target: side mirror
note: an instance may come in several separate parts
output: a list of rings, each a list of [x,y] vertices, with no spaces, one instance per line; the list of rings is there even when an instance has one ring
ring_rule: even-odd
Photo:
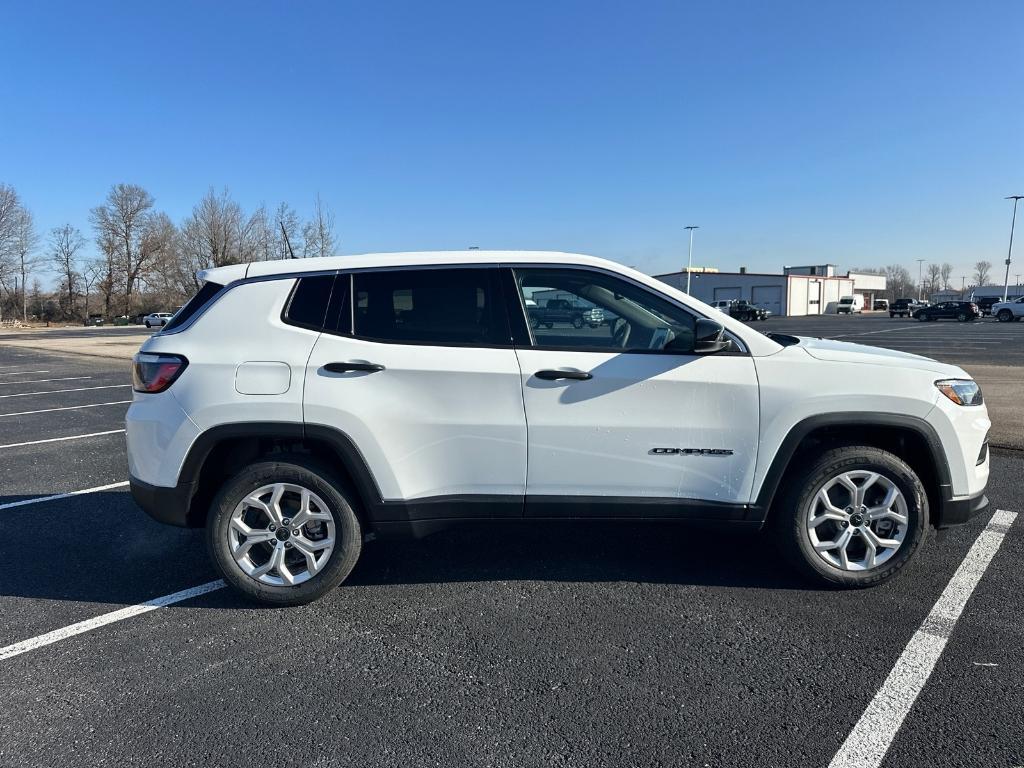
[[[712,354],[728,350],[732,345],[731,340],[723,338],[725,330],[721,324],[709,319],[701,318],[696,321],[694,336],[694,354]]]

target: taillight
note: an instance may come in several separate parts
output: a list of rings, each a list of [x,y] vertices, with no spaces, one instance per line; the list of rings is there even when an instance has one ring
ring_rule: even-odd
[[[164,391],[178,378],[188,365],[187,359],[179,355],[160,353],[147,353],[141,352],[134,355],[132,370],[134,391],[142,393],[158,393]]]

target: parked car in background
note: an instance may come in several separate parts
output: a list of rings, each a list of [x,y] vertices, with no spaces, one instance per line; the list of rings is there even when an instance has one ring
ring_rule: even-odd
[[[991,305],[991,314],[997,318],[1000,322],[1019,321],[1024,317],[1024,297],[1012,301],[1000,302]]]
[[[151,313],[143,318],[143,324],[148,328],[165,326],[171,319],[174,315],[171,313]]]
[[[878,311],[889,311],[889,301],[886,299],[875,299],[873,303],[873,310]]]
[[[586,325],[595,328],[601,325],[605,319],[602,310],[595,308],[584,308],[575,306],[569,299],[549,299],[544,306],[527,307],[532,326],[536,328],[543,326],[550,329],[556,324],[569,324],[578,329]]]
[[[981,316],[978,306],[972,302],[949,301],[915,310],[913,317],[920,321],[931,321],[941,319],[954,319],[960,322],[972,321]]]
[[[860,293],[841,297],[836,310],[837,314],[850,314],[863,312],[864,306],[864,297]]]
[[[767,320],[772,313],[768,310],[759,307],[741,299],[733,302],[730,306],[728,312],[731,317],[745,321],[762,321]]]
[[[95,327],[104,325],[104,317],[100,314],[90,314],[84,322],[84,326],[93,326]]]
[[[900,316],[901,317],[907,317],[912,316],[917,309],[921,308],[925,305],[916,299],[908,298],[902,298],[896,300],[890,305],[889,310],[890,317]]]
[[[728,314],[732,305],[736,301],[731,299],[729,300],[719,300],[714,302],[711,306],[720,311],[726,314]]]
[[[975,300],[975,302],[984,316],[992,315],[992,309],[995,304],[1000,302],[1000,297],[983,297]]]

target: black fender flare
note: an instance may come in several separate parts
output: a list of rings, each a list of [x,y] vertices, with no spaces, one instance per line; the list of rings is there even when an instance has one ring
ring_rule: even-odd
[[[857,412],[835,412],[808,417],[794,425],[783,440],[771,463],[758,491],[754,507],[762,517],[766,518],[785,474],[802,441],[813,432],[821,428],[851,426],[860,428],[867,427],[877,427],[910,431],[923,440],[928,450],[938,484],[939,499],[944,500],[951,498],[951,478],[948,461],[939,436],[932,425],[923,419],[904,414]]]

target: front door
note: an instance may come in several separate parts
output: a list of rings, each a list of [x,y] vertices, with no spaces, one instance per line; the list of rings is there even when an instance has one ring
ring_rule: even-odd
[[[715,518],[742,515],[741,505],[749,501],[757,446],[759,403],[756,377],[751,357],[742,351],[705,355],[693,354],[694,313],[646,287],[601,270],[576,267],[517,267],[508,282],[518,304],[509,311],[521,313],[534,294],[556,291],[603,310],[603,323],[595,327],[559,323],[527,329],[528,342],[518,347],[529,440],[526,515],[545,517],[583,516],[682,517]]]

